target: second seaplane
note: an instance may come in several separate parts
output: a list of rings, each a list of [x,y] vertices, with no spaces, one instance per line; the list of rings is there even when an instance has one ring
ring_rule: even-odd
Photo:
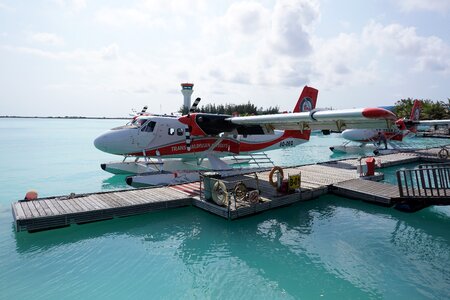
[[[232,162],[239,164],[248,161],[248,158],[238,158],[244,155],[250,155],[265,151],[296,146],[309,141],[311,130],[338,131],[355,128],[384,128],[389,129],[395,126],[396,115],[384,108],[368,108],[337,110],[315,110],[318,93],[317,89],[305,86],[292,112],[267,115],[235,117],[230,115],[213,114],[196,112],[200,98],[196,99],[188,114],[180,117],[153,115],[137,115],[129,124],[111,129],[94,140],[94,144],[99,150],[124,157],[124,161],[100,165],[103,169],[112,173],[125,173],[138,174],[127,178],[127,183],[134,186],[147,185],[163,185],[192,181],[198,177],[198,170],[212,170],[231,175],[247,170],[233,168]],[[132,161],[126,160],[133,157]]]

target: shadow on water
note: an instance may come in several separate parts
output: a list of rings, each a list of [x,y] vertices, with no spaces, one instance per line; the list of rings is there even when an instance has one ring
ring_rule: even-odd
[[[130,186],[126,184],[126,177],[129,175],[114,175],[102,181],[101,191],[115,190],[122,189],[127,189],[131,188]]]
[[[418,278],[413,288],[426,290],[423,280],[428,274],[417,270],[427,264],[437,272],[428,283],[430,289],[443,282],[436,277],[450,278],[449,268],[450,238],[448,232],[450,219],[429,209],[413,214],[402,213],[395,210],[333,196],[324,196],[319,199],[297,204],[235,221],[228,221],[193,207],[182,208],[84,225],[73,225],[67,228],[31,234],[27,233],[15,233],[17,253],[32,254],[48,251],[55,247],[79,243],[104,237],[124,236],[138,239],[144,244],[153,245],[157,242],[163,242],[175,237],[180,241],[176,253],[192,276],[206,280],[202,274],[204,267],[213,265],[224,259],[233,267],[240,263],[246,265],[257,276],[265,281],[276,283],[277,287],[291,295],[318,296],[307,292],[326,290],[328,295],[338,295],[343,289],[358,297],[368,295],[378,297],[386,294],[392,283],[383,282],[386,287],[380,287],[379,272],[387,272],[397,280],[402,281],[404,274],[410,272]],[[403,269],[408,263],[412,269],[396,275],[396,269]],[[380,266],[383,255],[392,265]],[[148,251],[153,251],[150,245]]]

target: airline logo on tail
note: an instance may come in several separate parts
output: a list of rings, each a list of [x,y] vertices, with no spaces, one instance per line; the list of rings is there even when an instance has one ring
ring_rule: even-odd
[[[307,86],[306,85],[302,92],[295,107],[294,108],[293,112],[306,112],[310,111],[314,109],[316,105],[318,93],[318,90]]]

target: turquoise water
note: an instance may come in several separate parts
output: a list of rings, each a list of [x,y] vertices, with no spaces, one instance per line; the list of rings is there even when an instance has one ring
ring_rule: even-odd
[[[448,207],[433,207],[411,214],[334,196],[329,196],[230,222],[190,207],[36,233],[15,233],[9,203],[22,197],[28,189],[34,188],[43,196],[126,188],[123,176],[112,176],[99,169],[99,163],[118,159],[98,151],[92,145],[92,139],[108,128],[122,124],[122,120],[78,120],[0,119],[0,149],[2,173],[0,180],[0,299],[145,299],[326,299],[380,299],[449,299],[450,281],[450,211]],[[343,142],[336,134],[328,137],[313,136],[310,142],[298,148],[269,152],[278,165],[299,164],[338,158],[331,156],[327,147]],[[445,141],[417,139],[420,144],[437,144]]]

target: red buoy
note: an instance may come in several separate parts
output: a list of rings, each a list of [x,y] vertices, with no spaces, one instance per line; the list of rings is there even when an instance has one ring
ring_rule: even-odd
[[[36,191],[32,190],[31,190],[27,192],[25,196],[24,200],[34,200],[38,198],[38,193]]]

